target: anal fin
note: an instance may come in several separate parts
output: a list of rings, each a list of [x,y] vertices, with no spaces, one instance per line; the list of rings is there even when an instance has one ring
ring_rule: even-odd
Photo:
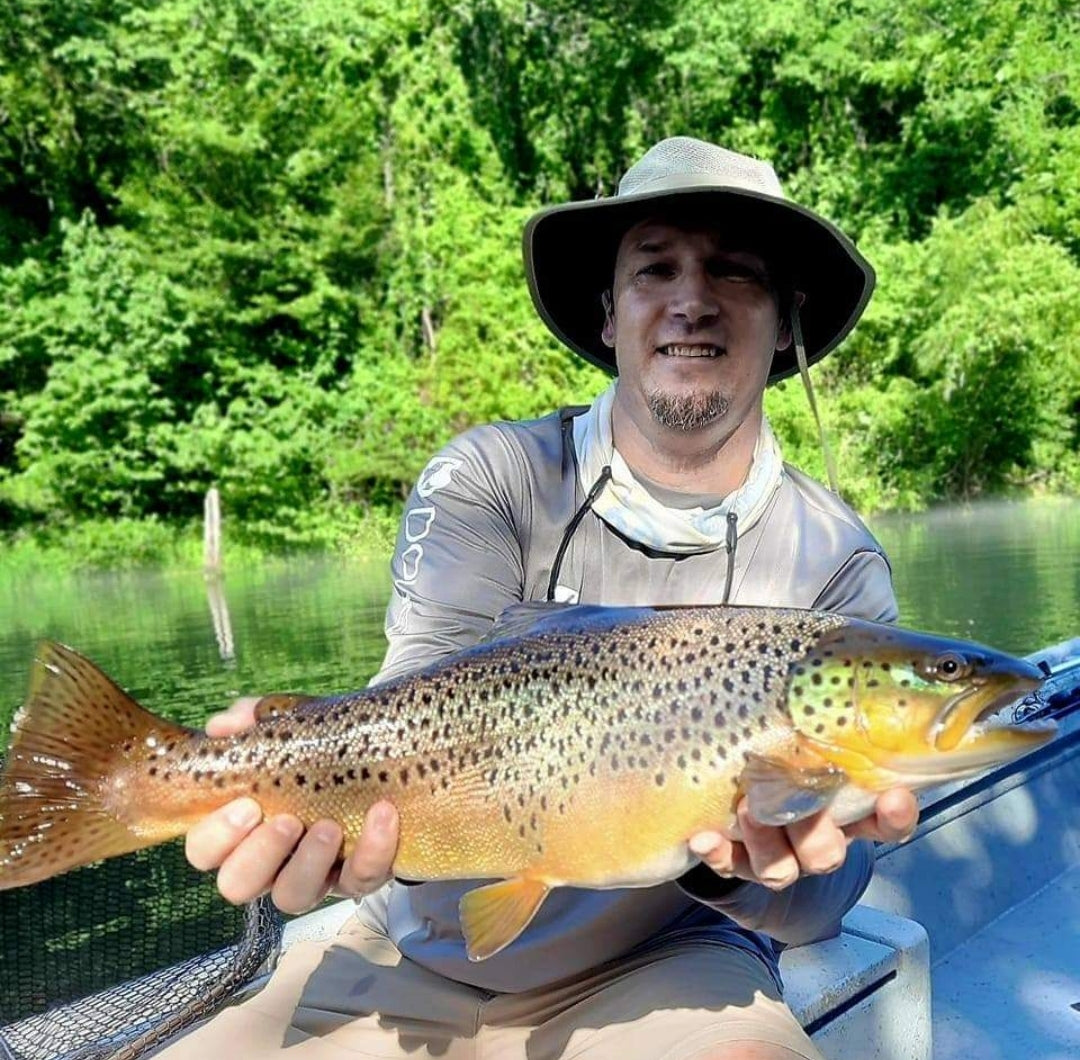
[[[524,877],[516,877],[479,887],[465,894],[460,900],[459,911],[469,959],[475,961],[483,960],[499,952],[515,940],[529,924],[542,904],[551,887],[540,881]]]

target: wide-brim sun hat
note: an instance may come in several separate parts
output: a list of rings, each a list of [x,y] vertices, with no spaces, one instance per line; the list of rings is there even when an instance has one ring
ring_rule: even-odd
[[[808,365],[818,361],[838,345],[856,324],[872,294],[876,276],[870,264],[839,229],[815,212],[786,199],[774,168],[766,162],[697,139],[679,136],[658,142],[625,173],[614,196],[557,205],[537,212],[525,226],[523,245],[527,281],[538,314],[557,338],[588,361],[611,373],[616,373],[615,352],[601,340],[604,318],[601,295],[612,286],[616,252],[624,233],[645,219],[672,217],[733,234],[782,268],[790,285],[804,296],[799,311]],[[798,371],[794,346],[775,352],[769,378],[771,384]]]

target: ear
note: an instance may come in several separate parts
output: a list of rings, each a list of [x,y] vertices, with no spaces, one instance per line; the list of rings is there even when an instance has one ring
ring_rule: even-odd
[[[604,308],[604,322],[601,334],[601,338],[605,345],[613,349],[615,345],[615,328],[612,295],[610,291],[604,291],[601,296],[601,300]]]
[[[790,347],[793,341],[792,331],[789,317],[785,317],[778,322],[775,350],[780,351],[785,350]],[[806,298],[805,292],[795,291],[793,300],[796,307],[801,310]]]

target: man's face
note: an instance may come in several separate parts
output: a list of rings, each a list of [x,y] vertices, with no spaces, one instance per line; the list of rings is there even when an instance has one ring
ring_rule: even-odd
[[[788,345],[789,335],[779,320],[777,298],[761,256],[725,240],[722,232],[712,229],[688,229],[658,219],[637,224],[624,235],[617,254],[613,286],[613,302],[604,327],[603,340],[615,349],[619,378],[617,398],[639,423],[645,410],[661,426],[686,432],[700,430],[721,421],[732,431],[760,407],[774,349]]]

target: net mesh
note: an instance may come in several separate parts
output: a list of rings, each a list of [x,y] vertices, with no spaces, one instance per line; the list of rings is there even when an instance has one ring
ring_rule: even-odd
[[[131,1059],[196,1019],[210,1015],[258,972],[280,943],[281,921],[265,898],[244,909],[231,906],[219,897],[212,877],[191,868],[184,859],[182,842],[178,841],[71,872],[32,887],[0,892],[0,931],[4,952],[0,967],[0,1059],[31,1060],[109,1057]]]

